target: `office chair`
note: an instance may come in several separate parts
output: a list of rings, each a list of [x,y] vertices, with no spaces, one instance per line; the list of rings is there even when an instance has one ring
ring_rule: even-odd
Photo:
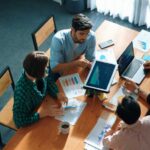
[[[14,123],[13,118],[13,111],[12,111],[14,100],[12,96],[8,101],[3,107],[0,111],[0,123],[1,125],[9,128],[14,130],[18,130],[17,129]],[[11,86],[14,92],[15,86],[11,71],[8,65],[0,74],[0,96],[4,95],[4,94],[8,89]],[[1,137],[0,139],[1,140],[0,143],[2,143]]]
[[[32,38],[34,45],[35,50],[39,50],[39,47],[47,40],[50,35],[52,35],[52,33],[56,33],[57,31],[55,21],[54,16],[49,17],[51,18],[46,19],[46,21],[39,26],[36,31],[32,33]],[[46,52],[46,53],[50,59],[50,47]]]

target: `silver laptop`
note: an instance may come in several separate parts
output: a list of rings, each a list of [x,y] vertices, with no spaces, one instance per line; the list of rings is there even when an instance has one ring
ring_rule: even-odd
[[[145,76],[144,68],[143,63],[144,65],[144,60],[136,58],[135,58],[133,46],[133,45],[132,41],[130,44],[121,55],[118,59],[117,62],[118,63],[118,67],[119,75],[124,78],[135,82],[135,83],[139,84],[141,83]]]

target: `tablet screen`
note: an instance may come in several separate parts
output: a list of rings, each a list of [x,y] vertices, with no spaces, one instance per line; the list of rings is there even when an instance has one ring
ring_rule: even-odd
[[[85,87],[98,90],[108,92],[110,88],[111,84],[113,80],[113,78],[117,69],[117,66],[118,65],[114,64],[109,63],[96,60],[93,64],[86,81],[84,87]]]

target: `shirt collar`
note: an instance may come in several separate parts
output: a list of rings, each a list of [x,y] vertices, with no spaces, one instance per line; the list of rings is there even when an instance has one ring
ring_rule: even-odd
[[[137,122],[131,125],[124,123],[126,122],[121,121],[120,124],[122,129],[127,128],[133,128],[139,125],[140,124],[140,120],[137,121]]]
[[[73,37],[72,39],[71,33],[71,29],[70,29],[68,34],[70,42],[73,44],[74,44]]]

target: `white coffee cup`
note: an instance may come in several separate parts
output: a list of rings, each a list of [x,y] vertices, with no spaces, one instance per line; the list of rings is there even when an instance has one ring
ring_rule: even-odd
[[[68,134],[70,129],[70,123],[68,122],[61,122],[59,126],[59,132],[63,134]]]

